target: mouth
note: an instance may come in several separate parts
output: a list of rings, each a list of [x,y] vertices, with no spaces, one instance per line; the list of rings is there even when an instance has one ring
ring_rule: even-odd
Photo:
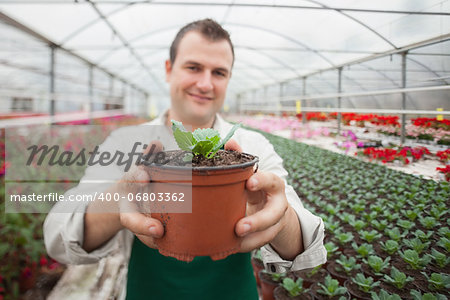
[[[209,97],[196,94],[189,93],[187,94],[195,100],[200,101],[211,101],[214,99],[211,97]]]

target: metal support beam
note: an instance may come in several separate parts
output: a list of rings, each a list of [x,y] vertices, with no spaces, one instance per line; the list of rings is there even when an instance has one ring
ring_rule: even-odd
[[[88,111],[89,121],[92,122],[92,112],[94,111],[93,100],[93,67],[94,66],[90,65],[88,67],[88,102],[89,100],[88,107]]]
[[[239,116],[241,113],[242,115],[242,98],[241,94],[237,94],[237,108]]]
[[[108,104],[112,104],[111,103],[111,99],[113,99],[114,83],[114,78],[111,74],[109,77],[109,86],[108,95],[109,93],[108,98],[109,98],[108,100]],[[104,104],[104,110],[107,105],[107,104]],[[116,105],[116,103],[113,104]]]
[[[264,86],[264,101],[266,105],[269,105],[268,94],[268,86]]]
[[[338,68],[338,94],[341,94],[342,92],[342,67]],[[338,129],[338,136],[340,133],[341,129],[342,113],[340,112],[339,111],[337,115]],[[337,101],[338,99],[338,103],[337,106],[339,110],[342,108],[342,104],[341,103],[342,97],[338,96]]]
[[[305,110],[304,109],[306,105],[306,100],[303,99],[299,101],[301,101],[302,115],[302,124],[306,125],[307,121],[307,114]],[[302,95],[305,96],[306,94],[306,83],[307,77],[303,77],[302,83],[303,83]]]
[[[54,96],[55,92],[55,53],[56,49],[54,46],[50,45],[50,79],[49,77],[50,82],[49,89],[50,97],[49,101],[50,101],[49,109],[51,118],[55,115],[55,100]]]
[[[280,82],[279,98],[277,100],[277,115],[280,116],[281,116],[281,103],[280,98],[281,100],[284,96],[284,82]]]
[[[402,88],[406,88],[406,63],[407,53],[406,51],[401,54],[402,56],[401,68],[402,72],[402,79],[401,77],[402,83]],[[401,113],[401,143],[404,144],[405,140],[405,135],[406,117],[405,113]],[[403,92],[401,93],[402,97],[402,105],[401,109],[406,111],[406,94],[407,93]]]
[[[372,109],[368,108],[364,109],[344,108],[339,109],[332,107],[308,107],[303,110],[310,112],[338,112],[361,113],[384,114],[399,114],[403,113],[407,115],[438,115],[436,114],[445,115],[450,115],[450,111],[441,111],[437,112],[436,110],[408,110],[402,111],[398,109]],[[278,108],[273,105],[265,107],[248,105],[246,105],[242,108],[247,111],[262,111],[273,112]],[[280,111],[287,112],[295,112],[297,107],[293,106],[284,106]]]

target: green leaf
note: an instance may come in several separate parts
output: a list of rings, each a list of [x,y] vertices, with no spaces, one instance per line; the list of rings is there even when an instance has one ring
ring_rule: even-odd
[[[180,149],[187,151],[191,151],[195,141],[192,133],[187,131],[184,127],[181,122],[178,122],[174,120],[170,120],[172,121],[172,129],[174,137]]]
[[[241,127],[241,124],[239,123],[233,126],[231,130],[227,135],[222,141],[214,150],[218,150],[224,146],[233,135],[236,130],[240,127]]]
[[[219,142],[220,140],[220,135],[218,131],[210,128],[207,128],[203,129],[197,129],[193,132],[193,136],[196,142],[205,141],[207,140],[212,141],[215,143]]]
[[[214,143],[210,141],[206,140],[207,141],[201,141],[199,142],[193,147],[192,152],[196,154],[200,154],[204,156],[205,157],[212,151],[214,147]]]

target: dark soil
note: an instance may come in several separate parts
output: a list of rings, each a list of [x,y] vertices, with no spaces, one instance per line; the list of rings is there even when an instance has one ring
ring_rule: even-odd
[[[347,275],[344,271],[338,271],[338,268],[341,266],[334,261],[330,261],[326,268],[327,270],[334,279],[338,280],[341,286],[343,286],[346,280],[347,281],[349,279],[349,275]],[[355,270],[350,274],[351,278],[352,277],[359,271]]]
[[[223,166],[234,165],[248,162],[252,161],[255,157],[251,155],[245,153],[241,153],[236,151],[226,150],[219,150],[212,159],[208,159],[201,155],[195,155],[192,159],[192,167],[204,167]],[[182,160],[189,152],[181,150],[177,150],[175,151],[169,151],[157,153],[156,156],[150,157],[148,161],[152,164],[172,166],[182,166],[191,165],[190,161],[186,162]]]
[[[330,274],[324,269],[319,269],[316,274],[311,275],[311,270],[308,270],[294,271],[293,274],[295,278],[299,278],[299,277],[303,279],[303,287],[308,288],[313,284],[317,282],[323,282],[325,277]]]
[[[380,285],[381,289],[382,289],[390,293],[391,294],[396,294],[400,296],[402,300],[403,299],[412,299],[412,297],[410,294],[410,292],[411,290],[417,288],[411,283],[409,283],[401,289],[399,289],[396,287],[388,283],[386,283],[382,281]]]

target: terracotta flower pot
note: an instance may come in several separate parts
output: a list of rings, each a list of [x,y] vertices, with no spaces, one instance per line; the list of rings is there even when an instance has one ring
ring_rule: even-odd
[[[257,258],[253,257],[251,261],[254,273],[254,277],[255,275],[257,285],[260,286],[260,283],[259,272],[263,270],[264,268],[264,266],[263,261]]]
[[[235,165],[216,167],[198,167],[152,166],[148,169],[151,177],[153,193],[178,193],[178,196],[182,192],[186,195],[192,195],[192,201],[183,204],[192,204],[192,209],[190,213],[170,212],[161,212],[151,213],[152,217],[160,220],[166,229],[163,237],[155,240],[161,255],[170,256],[183,261],[192,261],[195,256],[209,256],[214,260],[223,259],[239,250],[241,240],[235,233],[235,226],[238,220],[245,216],[246,202],[245,182],[254,172],[254,167],[259,159],[245,153],[241,154],[250,157],[251,161]],[[152,204],[163,205],[177,205],[161,202]]]
[[[274,300],[274,292],[275,288],[279,285],[279,282],[276,282],[272,280],[270,275],[262,270],[259,273],[259,275],[261,287],[262,300]]]

